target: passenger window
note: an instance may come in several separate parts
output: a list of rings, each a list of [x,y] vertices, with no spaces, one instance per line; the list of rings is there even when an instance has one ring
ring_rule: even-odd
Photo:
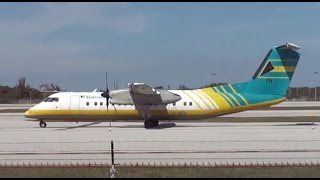
[[[184,106],[188,105],[186,104],[188,103],[184,102]]]
[[[95,102],[94,105],[97,106],[97,102]]]
[[[177,103],[173,103],[173,106],[177,105],[175,104]]]
[[[89,106],[89,102],[86,102],[86,105]]]
[[[189,102],[189,106],[192,106],[192,102]]]

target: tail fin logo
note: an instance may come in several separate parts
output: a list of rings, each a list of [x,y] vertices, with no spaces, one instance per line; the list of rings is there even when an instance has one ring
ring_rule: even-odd
[[[269,72],[273,71],[275,69],[271,62],[269,61],[264,69],[260,75],[260,77]]]
[[[287,79],[291,80],[299,59],[299,53],[295,51],[297,49],[286,45],[288,46],[281,46],[271,49],[260,66],[256,72],[253,77],[253,79],[261,78],[276,79]]]

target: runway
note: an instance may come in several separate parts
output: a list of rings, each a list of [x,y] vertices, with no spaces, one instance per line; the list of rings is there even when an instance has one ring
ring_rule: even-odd
[[[221,116],[222,117],[297,117],[316,116],[320,116],[320,110],[248,110],[250,111],[245,111],[237,113]]]
[[[299,125],[299,122],[279,123],[281,122],[263,123],[223,123],[169,122],[161,122],[158,128],[144,130],[142,122],[115,122],[111,123],[107,122],[85,126],[90,123],[49,122],[47,128],[39,128],[38,122],[27,121],[19,114],[6,115],[2,113],[0,117],[0,164],[56,163],[102,163],[111,164],[110,141],[114,140],[115,158],[115,164],[170,164],[182,164],[186,163],[211,164],[234,164],[264,163],[295,163],[299,162],[314,163],[320,161],[320,129],[318,125]]]

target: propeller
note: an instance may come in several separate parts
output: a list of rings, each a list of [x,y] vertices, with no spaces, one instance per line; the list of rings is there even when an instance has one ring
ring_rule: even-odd
[[[106,91],[101,94],[101,96],[106,98],[107,111],[108,111],[109,101],[110,98],[108,86],[108,82],[107,71],[106,73]]]

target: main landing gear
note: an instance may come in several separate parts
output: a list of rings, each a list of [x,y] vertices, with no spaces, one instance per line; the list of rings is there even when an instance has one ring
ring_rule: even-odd
[[[46,123],[44,120],[40,120],[40,123],[39,124],[41,128],[45,128],[47,124]]]
[[[147,120],[144,122],[144,126],[146,129],[154,127],[159,125],[159,121],[157,120]]]

